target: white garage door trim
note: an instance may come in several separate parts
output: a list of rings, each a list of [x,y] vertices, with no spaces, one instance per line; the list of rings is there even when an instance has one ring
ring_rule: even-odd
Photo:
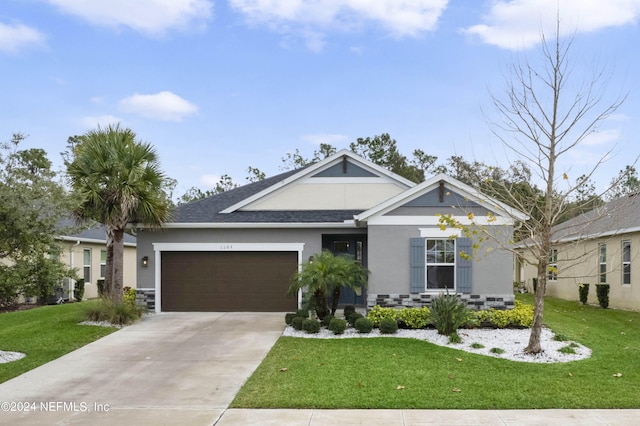
[[[161,313],[161,253],[164,251],[187,251],[210,252],[232,251],[247,252],[266,252],[270,251],[293,252],[298,252],[298,267],[300,267],[302,260],[302,255],[305,243],[241,243],[215,242],[213,243],[153,243],[155,262],[155,313]],[[298,294],[298,305],[301,305],[301,291]]]

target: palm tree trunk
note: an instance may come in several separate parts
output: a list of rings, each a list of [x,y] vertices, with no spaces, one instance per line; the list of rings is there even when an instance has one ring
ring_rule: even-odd
[[[339,285],[335,285],[332,294],[332,298],[331,315],[335,317],[335,311],[336,313],[338,307],[341,291],[341,286]]]
[[[113,257],[113,279],[111,289],[111,299],[114,303],[118,304],[123,302],[123,266],[124,248],[123,243],[124,229],[115,229],[114,232]]]
[[[106,256],[106,267],[105,278],[102,297],[109,299],[111,299],[113,282],[113,256],[114,236],[114,232],[112,228],[107,227],[107,233]]]

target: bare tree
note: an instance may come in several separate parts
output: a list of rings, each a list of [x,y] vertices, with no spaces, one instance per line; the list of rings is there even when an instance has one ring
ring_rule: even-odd
[[[493,104],[501,119],[490,124],[493,132],[505,146],[523,162],[530,165],[533,173],[540,183],[540,191],[531,191],[531,197],[519,191],[501,191],[507,198],[506,203],[529,214],[531,219],[521,224],[520,235],[530,236],[520,241],[520,246],[526,253],[525,260],[537,268],[537,284],[535,292],[534,320],[526,353],[538,353],[542,351],[540,341],[544,304],[544,297],[554,243],[553,228],[570,215],[572,209],[584,211],[585,206],[580,202],[580,192],[610,153],[606,154],[572,185],[569,180],[569,169],[562,169],[561,161],[621,105],[625,97],[621,97],[609,104],[603,105],[605,76],[602,70],[595,71],[590,80],[576,83],[570,58],[573,39],[562,41],[560,31],[560,18],[556,22],[555,36],[551,41],[541,34],[541,65],[535,65],[527,59],[518,59],[510,66],[504,96],[492,96]]]

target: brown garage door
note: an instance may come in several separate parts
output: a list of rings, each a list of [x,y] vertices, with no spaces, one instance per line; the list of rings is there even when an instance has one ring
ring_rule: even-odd
[[[163,311],[214,311],[279,312],[296,310],[297,297],[286,295],[291,277],[297,269],[297,252],[163,252],[161,256],[161,303]]]

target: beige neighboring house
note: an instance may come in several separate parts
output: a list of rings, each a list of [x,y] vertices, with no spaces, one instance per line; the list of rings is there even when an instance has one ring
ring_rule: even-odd
[[[78,272],[79,277],[84,277],[85,283],[84,300],[98,297],[97,280],[104,279],[106,268],[106,232],[103,225],[98,226],[83,230],[75,234],[58,237],[62,244],[62,248],[60,260]],[[136,238],[128,234],[124,234],[124,286],[136,288]],[[75,281],[67,278],[62,285],[64,295],[63,298],[73,300],[73,290]],[[64,223],[62,227],[70,227],[72,223]]]
[[[613,308],[640,310],[640,195],[634,194],[611,201],[600,207],[556,226],[553,231],[553,242],[550,263],[557,270],[549,269],[546,295],[569,300],[579,300],[578,286],[581,282],[590,284],[588,299],[589,304],[598,304],[595,284],[610,284],[609,306]],[[536,268],[518,259],[516,267],[515,281],[523,283],[529,291],[533,292],[533,280],[537,275]]]

